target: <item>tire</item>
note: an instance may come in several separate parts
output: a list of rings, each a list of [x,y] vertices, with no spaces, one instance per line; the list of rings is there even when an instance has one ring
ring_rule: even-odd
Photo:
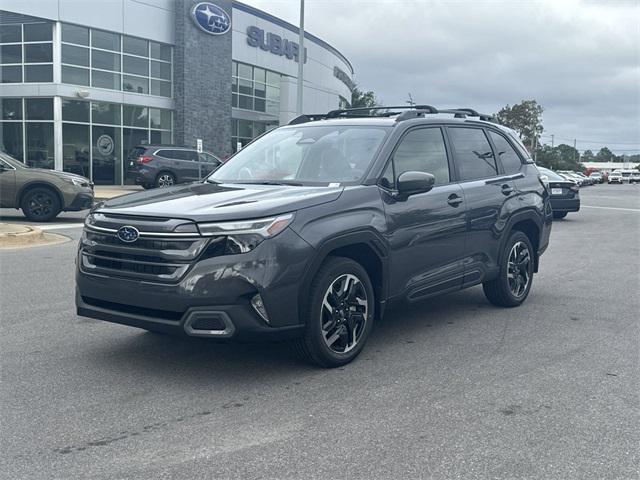
[[[156,178],[155,186],[159,188],[164,188],[172,186],[176,184],[177,182],[176,176],[172,173],[168,171],[163,171],[158,174]]]
[[[566,217],[568,212],[553,212],[553,218],[556,219],[562,219]]]
[[[326,368],[332,368],[344,365],[354,360],[363,348],[371,332],[375,315],[375,298],[373,288],[367,272],[359,263],[345,257],[329,257],[318,270],[311,285],[307,304],[302,314],[306,324],[303,337],[294,341],[294,348],[298,354],[313,364]],[[349,288],[346,292],[342,292],[343,287]],[[327,330],[323,330],[323,322],[325,327],[328,325]]]
[[[510,307],[519,306],[527,297],[530,291],[533,280],[534,260],[534,250],[528,237],[522,232],[518,231],[514,231],[509,238],[500,257],[500,270],[497,278],[483,284],[483,288],[486,298],[493,304],[497,306]],[[523,261],[517,272],[515,279],[513,273],[514,268],[511,261],[521,257],[526,248],[528,261],[525,266]],[[520,284],[525,278],[526,272],[526,281],[525,285]]]
[[[61,203],[58,194],[50,188],[44,187],[36,187],[26,192],[22,197],[20,206],[26,218],[31,221],[38,222],[46,222],[50,221],[60,213],[61,209]]]

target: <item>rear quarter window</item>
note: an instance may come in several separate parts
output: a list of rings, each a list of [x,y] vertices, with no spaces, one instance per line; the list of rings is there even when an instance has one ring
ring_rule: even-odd
[[[519,172],[522,166],[521,158],[504,136],[492,131],[488,131],[489,135],[496,149],[496,154],[504,169],[505,173],[512,174]]]

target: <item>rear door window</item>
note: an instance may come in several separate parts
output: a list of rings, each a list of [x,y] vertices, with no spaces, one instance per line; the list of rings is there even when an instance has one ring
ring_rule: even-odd
[[[135,147],[130,150],[128,158],[130,159],[137,158],[145,154],[147,148],[143,147]]]
[[[459,172],[460,180],[465,181],[490,177],[495,176],[499,173],[492,149],[486,136],[483,130],[479,128],[455,127],[449,127],[448,131],[454,151],[454,158]]]
[[[493,131],[489,131],[489,135],[496,149],[496,153],[503,166],[505,173],[512,174],[519,172],[522,166],[522,163],[520,157],[509,143],[505,137]]]

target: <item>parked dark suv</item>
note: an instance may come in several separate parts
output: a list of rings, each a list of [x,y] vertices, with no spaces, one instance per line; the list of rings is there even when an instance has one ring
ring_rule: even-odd
[[[154,187],[166,187],[181,183],[193,182],[204,179],[223,162],[219,158],[208,152],[198,153],[197,149],[163,145],[140,145],[131,150],[127,159],[127,176],[137,184],[147,189]]]
[[[553,218],[548,192],[535,165],[513,131],[492,123],[472,110],[437,110],[426,105],[412,108],[388,107],[384,110],[343,110],[299,118],[254,140],[201,183],[127,195],[98,206],[88,217],[78,250],[77,314],[156,331],[238,340],[292,338],[299,351],[316,364],[327,367],[342,366],[359,355],[375,322],[395,300],[415,301],[482,283],[490,303],[513,308],[527,299],[541,255],[547,247]]]

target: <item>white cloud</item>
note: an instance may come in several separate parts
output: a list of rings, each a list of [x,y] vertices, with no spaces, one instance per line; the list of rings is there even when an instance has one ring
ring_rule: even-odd
[[[410,91],[416,101],[437,106],[466,106],[490,112],[526,98],[534,98],[545,107],[544,124],[546,132],[560,138],[598,141],[594,143],[578,142],[578,148],[597,150],[603,141],[619,152],[636,148],[640,152],[640,3],[633,1],[594,1],[580,0],[512,1],[306,0],[306,30],[326,40],[345,54],[355,66],[357,82],[365,89],[373,89],[385,104],[404,103]],[[244,0],[248,3],[293,23],[298,24],[298,2],[294,0]]]

